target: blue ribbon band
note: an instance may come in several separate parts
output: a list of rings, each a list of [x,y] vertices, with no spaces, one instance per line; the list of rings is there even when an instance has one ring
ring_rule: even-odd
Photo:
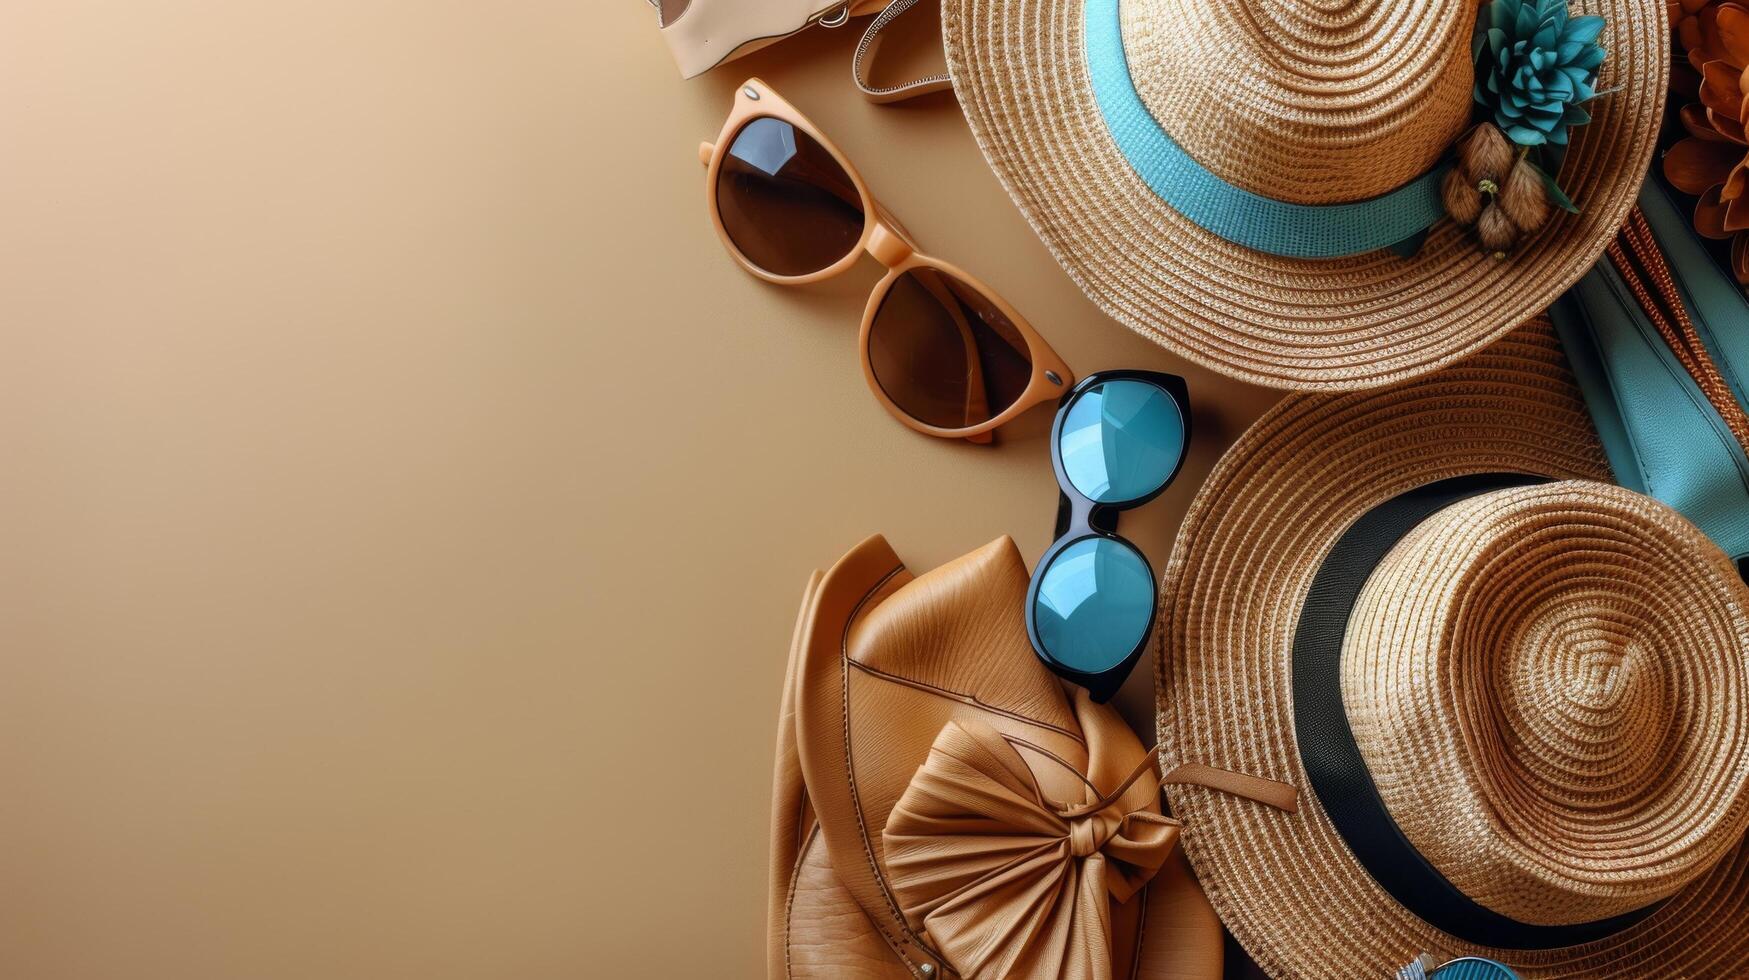
[[[1327,205],[1305,205],[1271,199],[1231,184],[1201,166],[1167,134],[1139,97],[1131,77],[1124,48],[1118,0],[1084,0],[1085,54],[1094,96],[1112,138],[1135,173],[1170,207],[1202,228],[1226,240],[1257,251],[1293,258],[1333,258],[1392,247],[1420,235],[1444,215],[1439,186],[1447,163],[1393,191],[1364,201]]]

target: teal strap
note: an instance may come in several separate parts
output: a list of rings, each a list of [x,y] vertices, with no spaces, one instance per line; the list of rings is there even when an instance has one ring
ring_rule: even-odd
[[[1749,460],[1721,418],[1653,326],[1611,263],[1604,259],[1549,310],[1605,448],[1617,483],[1668,503],[1695,524],[1736,561],[1749,557]],[[1663,252],[1698,333],[1741,403],[1741,381],[1749,372],[1749,303],[1694,239],[1680,211],[1654,179],[1648,179],[1638,201]]]
[[[1743,382],[1749,370],[1749,303],[1745,302],[1741,288],[1720,269],[1691,230],[1686,215],[1664,187],[1649,179],[1640,196],[1642,209],[1666,258],[1699,336],[1740,404],[1747,404]]]
[[[1109,133],[1135,173],[1171,208],[1206,230],[1238,245],[1276,255],[1300,258],[1341,257],[1394,246],[1425,231],[1444,215],[1439,188],[1447,163],[1389,193],[1365,201],[1328,205],[1305,205],[1271,199],[1230,184],[1200,165],[1167,134],[1143,103],[1134,86],[1124,50],[1118,0],[1084,0],[1086,58],[1093,92]]]

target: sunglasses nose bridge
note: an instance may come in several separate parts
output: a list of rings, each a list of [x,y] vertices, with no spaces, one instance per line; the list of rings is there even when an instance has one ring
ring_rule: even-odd
[[[884,223],[877,223],[869,238],[867,249],[882,265],[888,268],[897,267],[912,255],[914,250],[903,238]]]

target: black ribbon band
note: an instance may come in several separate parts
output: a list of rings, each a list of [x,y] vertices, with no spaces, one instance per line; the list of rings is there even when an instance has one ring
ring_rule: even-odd
[[[1456,477],[1424,486],[1387,501],[1362,516],[1339,539],[1315,575],[1298,623],[1293,649],[1293,693],[1297,744],[1312,788],[1341,837],[1371,877],[1404,907],[1430,924],[1462,940],[1489,947],[1520,950],[1564,948],[1602,939],[1646,918],[1662,902],[1607,919],[1569,925],[1538,925],[1521,922],[1479,905],[1454,886],[1415,849],[1391,817],[1368,772],[1345,713],[1340,684],[1342,646],[1349,619],[1364,583],[1391,548],[1422,520],[1453,503],[1489,491],[1549,482],[1542,477],[1497,473]]]

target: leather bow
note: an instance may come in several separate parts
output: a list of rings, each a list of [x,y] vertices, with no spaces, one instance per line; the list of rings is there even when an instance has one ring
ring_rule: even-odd
[[[1100,980],[1110,978],[1109,901],[1126,902],[1154,876],[1177,844],[1179,825],[1148,806],[1158,793],[1142,795],[1142,808],[1123,812],[1123,789],[1091,803],[1072,808],[1044,800],[1027,766],[1008,739],[991,728],[950,722],[941,730],[929,754],[889,816],[883,835],[885,860],[897,901],[914,927],[924,929],[951,966],[966,980],[1015,976]]]

